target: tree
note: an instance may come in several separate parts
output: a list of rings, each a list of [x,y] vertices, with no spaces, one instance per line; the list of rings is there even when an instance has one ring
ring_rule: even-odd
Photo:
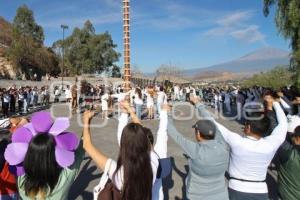
[[[21,34],[24,36],[30,37],[34,39],[33,40],[40,44],[43,44],[44,39],[44,35],[43,28],[36,23],[34,18],[33,11],[29,9],[25,4],[17,9],[17,13],[13,21],[13,25],[16,30]]]
[[[283,87],[287,86],[292,83],[290,81],[292,74],[286,67],[277,67],[267,72],[263,72],[259,74],[255,74],[254,76],[247,80],[243,82],[243,86],[246,87],[259,86],[276,89],[279,89]]]
[[[264,9],[263,9],[265,16],[268,16],[270,11],[270,7],[272,6],[276,6],[276,13],[275,20],[277,28],[279,32],[285,39],[289,39],[293,52],[291,62],[291,69],[299,74],[300,74],[300,1],[298,0],[264,0]]]
[[[44,39],[43,28],[37,24],[36,24],[33,13],[26,5],[22,5],[24,6],[19,7],[12,26],[12,35],[11,33],[12,40],[11,44],[8,49],[7,54],[11,61],[13,61],[15,69],[19,73],[25,73],[26,78],[31,78],[35,72],[40,77],[46,73],[48,73],[51,75],[57,75],[59,72],[58,63],[58,59],[56,55],[52,49],[44,46],[43,43]]]
[[[93,73],[101,73],[105,71],[115,70],[115,73],[117,69],[113,64],[119,60],[120,54],[115,50],[116,46],[113,42],[111,35],[107,32],[100,34],[96,34],[92,23],[88,20],[81,29],[76,27],[72,32],[71,36],[67,37],[64,42],[65,52],[65,62],[67,66],[68,71],[72,74]],[[61,48],[63,45],[63,43],[60,39],[53,44],[53,48],[56,54],[61,58]]]
[[[93,65],[94,66],[90,69],[91,71],[100,73],[105,70],[107,71],[114,65],[112,64],[116,62],[119,60],[120,54],[113,49],[117,47],[118,46],[114,44],[110,34],[106,31],[105,33],[97,35],[96,35],[91,39],[89,47],[90,47],[91,55],[91,61]]]
[[[118,66],[114,65],[112,68],[111,72],[112,71],[111,77],[112,76],[114,78],[121,78],[121,74],[120,69]]]

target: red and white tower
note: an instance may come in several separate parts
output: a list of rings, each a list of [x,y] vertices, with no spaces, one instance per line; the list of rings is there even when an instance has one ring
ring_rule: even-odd
[[[130,87],[131,76],[130,57],[130,0],[123,0],[123,33],[124,51],[124,76],[125,86],[125,90],[128,91]]]

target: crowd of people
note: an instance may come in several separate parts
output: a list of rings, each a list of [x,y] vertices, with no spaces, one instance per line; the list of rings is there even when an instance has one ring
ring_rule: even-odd
[[[270,166],[275,165],[277,170],[278,199],[287,200],[298,200],[300,196],[300,119],[299,114],[300,96],[297,89],[293,86],[275,90],[260,87],[244,88],[230,86],[222,87],[199,87],[174,85],[170,93],[166,93],[163,86],[134,87],[127,91],[120,86],[115,87],[111,86],[86,84],[79,86],[75,84],[64,89],[56,87],[53,92],[55,102],[60,102],[60,96],[64,93],[65,101],[71,104],[74,111],[83,111],[83,129],[81,138],[67,131],[70,124],[68,118],[57,118],[54,122],[48,112],[35,112],[29,121],[24,118],[14,118],[10,120],[11,139],[1,141],[0,152],[0,199],[67,199],[69,190],[79,171],[85,151],[93,159],[99,169],[104,172],[101,179],[106,180],[97,194],[98,199],[147,200],[164,200],[163,179],[170,173],[171,163],[168,157],[168,137],[172,138],[181,148],[187,156],[189,169],[186,181],[186,195],[188,199],[225,200],[270,200],[266,177]],[[93,143],[90,126],[92,119],[100,113],[103,119],[117,116],[119,124],[116,128],[116,140],[119,146],[117,160],[112,159]],[[170,114],[176,102],[190,102],[201,118],[193,124],[195,140],[188,139],[175,128],[176,122]],[[23,94],[23,102],[20,106],[24,113],[30,105],[37,106],[34,94],[35,88],[20,88],[1,91],[3,115],[8,116],[7,109],[11,109],[12,96],[16,96],[15,102],[19,101],[18,94]],[[231,117],[244,125],[244,133],[239,133],[229,129],[214,118],[216,113]],[[160,120],[156,138],[150,129],[142,124],[146,120]]]
[[[30,109],[35,108],[39,105],[47,105],[49,104],[50,96],[49,87],[47,86],[43,86],[38,88],[37,86],[23,86],[18,88],[14,85],[8,88],[0,88],[1,107],[2,113],[2,118],[6,118],[17,114],[24,114],[28,113]]]

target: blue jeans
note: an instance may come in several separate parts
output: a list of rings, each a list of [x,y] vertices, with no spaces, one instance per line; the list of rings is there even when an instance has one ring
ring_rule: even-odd
[[[139,119],[141,120],[142,110],[142,105],[138,104],[135,105],[136,115],[138,118]]]

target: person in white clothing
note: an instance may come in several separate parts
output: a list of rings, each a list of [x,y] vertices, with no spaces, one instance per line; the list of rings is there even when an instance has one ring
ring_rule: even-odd
[[[174,99],[175,101],[179,101],[180,99],[179,93],[180,89],[178,85],[175,85],[174,88]]]
[[[157,134],[157,138],[154,146],[153,140],[155,139],[150,139],[153,147],[152,152],[153,153],[157,155],[158,155],[159,159],[167,158],[167,145],[168,137],[167,133],[168,119],[168,114],[167,114],[170,109],[168,105],[163,103],[161,113],[160,122]],[[163,200],[164,198],[163,192],[162,189],[162,179],[158,177],[157,178],[153,186],[152,191],[152,200]],[[118,144],[121,145],[121,140],[123,132],[124,127],[128,124],[129,119],[128,118],[128,114],[124,111],[119,118],[118,130],[117,135],[118,140]],[[141,123],[137,117],[131,109],[128,103],[129,102],[121,102],[121,103],[129,112],[132,119],[133,117],[133,122],[137,123]],[[144,127],[144,131],[153,137],[153,135],[150,129]]]
[[[123,106],[123,110],[128,113],[122,113],[120,121],[123,117],[128,123],[128,115],[129,113],[133,121],[133,122],[126,125],[126,123],[123,129],[120,125],[121,131],[120,150],[117,162],[105,156],[101,151],[97,150],[91,141],[90,128],[90,122],[94,114],[92,111],[85,111],[83,119],[84,123],[83,138],[83,147],[96,163],[98,167],[102,169],[108,168],[108,174],[107,174],[112,181],[114,186],[119,190],[121,199],[140,200],[150,200],[154,198],[153,190],[157,181],[157,174],[159,166],[159,157],[152,150],[151,139],[144,127],[140,124],[138,119],[127,101]],[[166,125],[165,125],[162,132],[166,135]],[[126,157],[124,156],[126,151]],[[167,119],[167,114],[165,118]],[[166,143],[164,145],[166,148]]]
[[[102,115],[102,119],[109,119],[108,116],[108,102],[109,96],[106,90],[103,95],[101,97],[101,103]]]
[[[117,102],[119,103],[124,100],[125,100],[126,96],[130,94],[130,91],[126,93],[124,92],[122,88],[119,89],[120,92],[115,94],[112,94],[111,97],[113,98],[117,98]],[[120,108],[118,104],[118,117],[120,114]]]
[[[135,91],[134,101],[136,114],[139,120],[141,120],[142,116],[142,111],[143,101],[143,97],[142,92],[140,88],[136,88]]]
[[[266,117],[260,120],[247,120],[245,128],[245,136],[242,136],[229,130],[219,123],[216,123],[225,140],[231,148],[229,171],[230,178],[229,183],[229,192],[230,200],[251,199],[264,200],[268,200],[268,190],[266,182],[266,176],[268,167],[274,156],[277,150],[284,141],[286,137],[287,129],[287,119],[279,103],[269,98],[267,101],[272,104],[276,114],[278,123],[277,127],[273,130],[271,135],[263,138],[262,135],[268,130],[269,124],[269,119]]]
[[[154,96],[154,92],[153,88],[148,88],[145,93],[146,97],[146,102],[147,102],[146,104],[148,112],[148,119],[153,119],[154,115],[154,98],[153,100]]]
[[[161,86],[158,93],[157,94],[157,110],[159,115],[160,115],[161,107],[162,105],[167,103],[167,97],[164,91],[164,88]]]
[[[65,90],[65,94],[66,102],[71,102],[72,96],[71,90],[69,85],[68,84]]]

